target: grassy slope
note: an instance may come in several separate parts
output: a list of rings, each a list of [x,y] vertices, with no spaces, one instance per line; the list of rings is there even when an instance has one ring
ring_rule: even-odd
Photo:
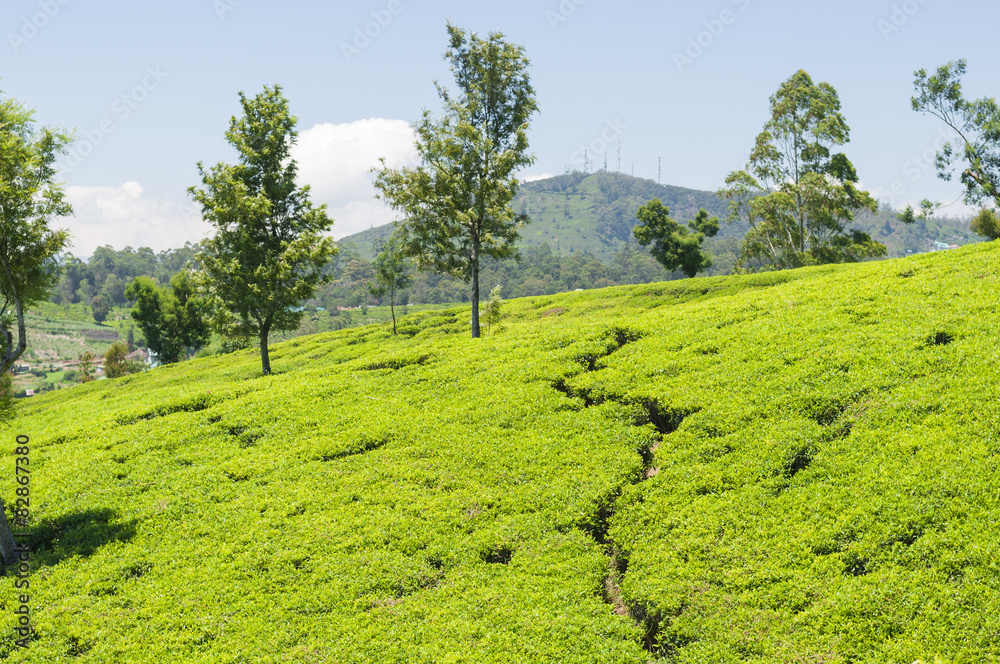
[[[414,314],[393,339],[382,326],[287,341],[271,354],[278,375],[263,379],[252,353],[212,358],[47,395],[29,402],[8,431],[2,464],[12,478],[14,434],[32,435],[35,641],[25,654],[2,641],[0,656],[8,661],[387,662],[791,662],[905,662],[935,654],[984,661],[1000,656],[1000,572],[997,568],[1000,504],[997,306],[1000,249],[981,246],[904,260],[733,278],[700,279],[511,301],[504,330],[476,343],[467,338],[467,311]],[[3,499],[13,502],[13,481],[5,481]],[[13,615],[6,610],[0,628],[9,634]],[[13,597],[12,579],[6,578],[1,596]]]

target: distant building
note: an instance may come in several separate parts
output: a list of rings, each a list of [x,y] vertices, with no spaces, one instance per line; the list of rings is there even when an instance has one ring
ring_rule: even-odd
[[[149,357],[147,352],[140,348],[127,355],[126,359],[132,361],[147,362]]]
[[[32,389],[26,389],[25,392],[25,396],[27,397],[31,397],[35,396],[35,391]]]

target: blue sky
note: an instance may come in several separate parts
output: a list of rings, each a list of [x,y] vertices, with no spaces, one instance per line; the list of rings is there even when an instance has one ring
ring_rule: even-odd
[[[799,68],[837,88],[853,138],[846,150],[867,189],[898,207],[927,197],[950,204],[962,195],[958,184],[938,181],[929,157],[946,137],[938,121],[910,110],[913,71],[967,58],[966,94],[973,97],[1000,95],[1000,57],[994,45],[1000,5],[990,2],[923,0],[808,2],[785,0],[714,0],[710,2],[662,2],[567,0],[484,2],[377,0],[349,3],[247,0],[94,1],[80,0],[6,0],[0,7],[0,89],[36,110],[38,122],[76,130],[77,144],[60,172],[77,214],[59,223],[71,230],[76,255],[88,255],[97,245],[175,247],[207,232],[185,190],[199,183],[196,166],[235,158],[224,137],[230,117],[239,112],[238,91],[254,95],[266,84],[281,83],[299,121],[301,176],[313,187],[315,200],[329,204],[338,237],[392,220],[392,213],[374,199],[367,172],[380,155],[399,166],[415,159],[408,126],[424,109],[439,110],[433,81],[450,81],[444,55],[447,21],[482,34],[496,29],[526,49],[540,106],[529,137],[538,162],[522,174],[530,179],[583,166],[583,148],[588,148],[592,169],[603,167],[605,145],[609,170],[616,170],[619,140],[623,172],[656,180],[658,158],[662,158],[662,183],[714,191],[729,172],[743,166],[755,137],[767,119],[768,97]],[[957,216],[967,211],[960,203],[945,210]]]

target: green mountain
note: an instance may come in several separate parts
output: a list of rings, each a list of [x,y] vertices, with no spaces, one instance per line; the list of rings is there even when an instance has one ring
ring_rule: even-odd
[[[638,208],[654,198],[660,198],[669,208],[677,220],[688,221],[702,208],[721,218],[727,215],[727,203],[713,193],[657,184],[652,181],[617,173],[602,172],[589,175],[577,172],[536,181],[523,183],[512,204],[515,210],[529,215],[531,222],[522,230],[520,248],[539,248],[547,244],[555,254],[590,253],[606,264],[627,244],[636,245],[631,236]],[[374,241],[388,239],[393,229],[391,224],[373,228],[341,239],[341,244],[353,244],[363,258],[372,259]],[[740,237],[743,233],[737,226],[723,226],[721,238]]]
[[[744,276],[703,278],[507,301],[504,322],[479,341],[468,338],[468,309],[413,314],[403,320],[397,337],[384,325],[298,338],[272,348],[273,376],[263,377],[253,352],[214,356],[20,401],[0,456],[8,474],[0,495],[11,508],[20,496],[31,518],[17,527],[31,544],[29,588],[10,569],[1,580],[0,662],[400,662],[563,663],[832,662],[997,661],[1000,656],[1000,436],[1000,369],[995,305],[1000,297],[1000,245],[992,243],[913,258]],[[13,638],[24,602],[32,623],[21,649]],[[27,483],[14,483],[14,465],[30,468]]]
[[[604,171],[589,175],[577,172],[523,184],[513,203],[514,210],[529,215],[531,222],[522,230],[520,246],[524,248],[540,248],[546,244],[555,254],[590,253],[606,265],[628,244],[636,246],[632,233],[638,208],[654,198],[659,198],[669,209],[676,220],[686,223],[702,208],[721,219],[728,217],[728,203],[714,193],[666,185],[622,174]],[[887,246],[891,258],[938,249],[934,242],[961,246],[986,239],[969,232],[969,220],[945,218],[922,220],[910,227],[899,222],[896,211],[884,207],[876,213],[860,215],[855,225]],[[723,223],[719,236],[706,242],[706,247],[715,257],[716,266],[711,274],[729,273],[738,253],[738,242],[746,231],[745,225]],[[393,229],[392,225],[385,225],[343,238],[341,244],[353,244],[361,257],[370,260],[374,257],[373,242],[389,238]]]

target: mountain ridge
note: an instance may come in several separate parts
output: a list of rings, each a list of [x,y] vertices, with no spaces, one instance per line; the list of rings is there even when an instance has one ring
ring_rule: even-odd
[[[531,220],[520,232],[519,249],[538,249],[547,244],[554,254],[589,253],[606,265],[627,245],[638,246],[632,235],[638,208],[654,198],[659,198],[668,208],[672,217],[679,222],[687,222],[702,208],[723,220],[718,237],[706,239],[705,248],[713,257],[715,265],[709,274],[730,274],[739,252],[739,243],[748,227],[743,222],[727,223],[728,203],[714,192],[656,183],[650,180],[612,172],[601,171],[593,174],[574,172],[523,183],[511,204],[517,212],[527,214]],[[863,211],[851,226],[870,234],[873,239],[886,245],[889,258],[921,253],[952,245],[962,246],[987,239],[970,232],[968,219],[941,217],[919,220],[911,227],[898,220],[898,212],[883,205],[875,214]],[[366,261],[374,258],[374,243],[389,238],[394,224],[386,224],[344,237],[339,242],[344,245],[352,245]]]

